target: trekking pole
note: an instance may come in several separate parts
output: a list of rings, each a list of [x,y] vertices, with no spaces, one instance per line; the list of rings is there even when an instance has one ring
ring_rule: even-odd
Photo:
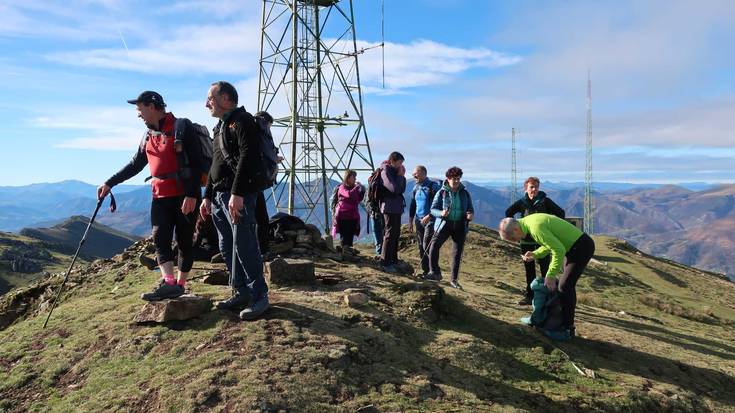
[[[422,267],[424,260],[431,254],[429,254],[431,246],[433,245],[438,236],[440,230],[443,228],[440,221],[439,228],[439,229],[435,231],[434,232],[428,245],[424,247],[424,252],[419,263],[419,267]],[[446,226],[446,223],[443,217],[439,217],[439,218]],[[430,224],[433,225],[433,222]]]
[[[95,219],[105,197],[98,199],[94,212],[83,234],[82,238],[74,255],[60,287],[53,301],[47,317],[43,325],[43,329],[45,329],[48,323],[54,309],[66,283],[71,270],[85,241],[91,226]],[[110,205],[110,211],[113,212],[116,210],[116,203],[112,192],[110,192],[110,196],[111,200]]]
[[[238,224],[233,222],[233,237],[232,254],[231,267],[230,282],[230,286],[234,291],[234,286],[233,284],[235,271],[236,273],[238,259],[237,258],[237,236]]]

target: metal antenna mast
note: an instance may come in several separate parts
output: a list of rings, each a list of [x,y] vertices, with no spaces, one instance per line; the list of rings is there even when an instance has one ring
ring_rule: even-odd
[[[511,177],[511,203],[515,203],[518,198],[517,178],[516,155],[516,129],[512,127],[512,154]]]
[[[586,139],[586,159],[585,178],[584,201],[584,222],[583,220],[584,231],[590,235],[594,234],[594,224],[592,190],[592,105],[591,82],[590,70],[588,68],[587,91],[587,116]]]
[[[278,209],[300,217],[308,222],[320,223],[325,230],[330,226],[329,198],[333,180],[341,182],[341,172],[346,169],[369,173],[375,170],[364,121],[359,69],[357,56],[368,49],[357,49],[352,0],[263,0],[260,67],[258,93],[258,110],[269,111],[274,118],[274,137],[282,136],[279,145],[284,167],[270,196]]]

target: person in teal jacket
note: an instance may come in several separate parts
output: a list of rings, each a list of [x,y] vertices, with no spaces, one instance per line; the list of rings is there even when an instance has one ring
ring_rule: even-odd
[[[469,193],[461,182],[462,170],[457,167],[453,167],[446,171],[446,180],[441,188],[434,197],[430,211],[433,216],[437,218],[434,223],[434,236],[429,247],[429,272],[421,278],[426,280],[439,282],[442,278],[441,271],[439,267],[439,252],[442,245],[451,237],[453,242],[452,276],[450,284],[453,288],[462,289],[458,281],[459,269],[464,246],[469,227],[469,222],[474,218],[474,210],[471,197]]]
[[[576,283],[595,252],[595,244],[591,237],[563,219],[545,213],[536,213],[520,219],[506,218],[501,221],[499,227],[499,232],[502,239],[517,243],[529,234],[540,247],[533,251],[529,251],[522,255],[523,261],[531,261],[551,255],[551,261],[543,284],[552,292],[558,289],[561,294],[562,318],[562,327],[557,330],[544,330],[551,339],[562,340],[571,338],[575,333],[574,321],[576,304]],[[566,256],[566,265],[563,264]]]

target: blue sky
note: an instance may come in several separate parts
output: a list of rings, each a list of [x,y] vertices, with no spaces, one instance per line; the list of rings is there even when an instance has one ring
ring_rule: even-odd
[[[735,182],[735,53],[735,3],[728,1],[567,1],[563,2],[454,0],[386,0],[386,89],[381,89],[381,52],[375,48],[360,56],[367,127],[374,157],[379,160],[392,150],[404,152],[409,166],[424,163],[435,177],[452,164],[463,167],[467,179],[484,181],[509,179],[511,127],[519,129],[518,176],[539,175],[544,180],[583,181],[587,69],[591,69],[593,86],[594,179],[602,181],[647,182]],[[255,110],[261,6],[260,0],[159,2],[130,0],[0,1],[0,139],[3,144],[0,185],[15,185],[73,179],[99,184],[128,161],[145,129],[132,106],[124,102],[147,88],[161,92],[173,113],[210,126],[214,124],[203,105],[209,83],[223,78],[237,84],[245,108]],[[361,45],[370,46],[380,41],[380,0],[355,0],[357,34]],[[142,173],[129,183],[141,183],[146,175]]]

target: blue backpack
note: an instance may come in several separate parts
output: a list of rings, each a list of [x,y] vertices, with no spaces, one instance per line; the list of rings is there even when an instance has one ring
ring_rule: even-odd
[[[531,289],[533,290],[534,296],[532,303],[533,310],[530,316],[520,318],[522,323],[545,330],[555,330],[561,327],[563,322],[560,295],[558,291],[551,293],[544,284],[543,278],[536,278],[531,284]]]

